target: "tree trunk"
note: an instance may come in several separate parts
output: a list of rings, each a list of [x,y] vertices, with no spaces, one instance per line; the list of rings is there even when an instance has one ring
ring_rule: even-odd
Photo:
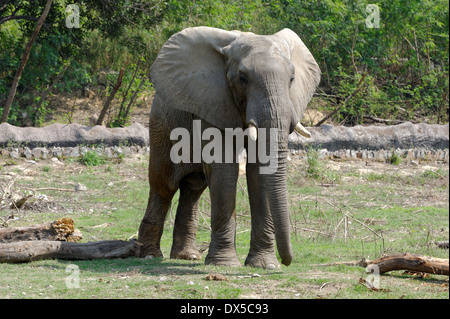
[[[74,221],[70,218],[62,218],[53,222],[37,225],[20,227],[6,228],[0,229],[0,244],[5,243],[9,243],[23,241],[35,241],[39,240],[60,241],[75,241],[82,238],[80,236],[72,237],[75,231],[74,226]]]
[[[81,260],[103,259],[110,258],[118,258],[139,257],[140,244],[136,241],[105,240],[96,242],[80,243],[57,241],[28,241],[0,244],[0,263],[14,263],[27,262],[44,259]]]
[[[104,118],[111,102],[120,87],[121,86],[124,73],[124,68],[121,68],[116,84],[113,89],[113,90],[105,103],[97,121],[96,125],[103,125]]]
[[[0,122],[1,124],[7,121],[8,116],[17,88],[19,82],[24,69],[27,63],[30,53],[31,49],[44,22],[48,14],[52,4],[53,0],[48,0],[45,7],[43,12],[38,21],[35,29],[32,34],[29,42],[26,47],[24,52],[20,63],[12,84],[7,101],[4,108],[2,118]]]

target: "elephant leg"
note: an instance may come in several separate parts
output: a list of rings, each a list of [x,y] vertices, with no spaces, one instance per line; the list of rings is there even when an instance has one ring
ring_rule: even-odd
[[[203,173],[187,175],[180,183],[180,194],[178,206],[176,214],[173,236],[173,243],[170,255],[170,258],[192,260],[201,259],[201,255],[196,246],[196,236],[198,224],[198,205],[199,199],[206,187],[206,182]]]
[[[205,169],[211,200],[211,239],[208,254],[205,260],[206,264],[222,265],[229,266],[240,266],[241,264],[237,258],[235,241],[236,233],[236,215],[235,211],[236,191],[236,187],[239,170],[239,166],[235,163],[227,164],[222,164],[214,163],[206,166]]]
[[[162,257],[163,255],[160,249],[160,242],[163,231],[165,219],[169,208],[170,208],[172,198],[174,194],[173,192],[166,194],[159,193],[151,188],[148,202],[147,209],[139,228],[139,233],[138,240],[142,245],[140,252],[141,257],[149,256],[156,257]]]
[[[267,192],[262,188],[267,186],[260,182],[259,165],[248,163],[246,167],[247,182],[249,197],[251,212],[251,235],[250,250],[245,262],[245,265],[261,268],[270,269],[276,269],[281,267],[276,257],[275,250],[275,233],[274,226],[267,199],[259,195]]]
[[[169,129],[157,114],[153,114],[150,118],[150,148],[149,167],[148,174],[150,189],[150,194],[146,211],[139,228],[139,232],[138,241],[142,243],[140,254],[141,257],[147,256],[162,257],[162,253],[160,249],[160,242],[164,227],[164,223],[174,195],[178,189],[182,175],[179,169],[170,162],[170,153],[171,143],[169,143]],[[156,99],[154,106],[157,111],[158,107],[158,99]],[[154,111],[152,106],[152,112]]]

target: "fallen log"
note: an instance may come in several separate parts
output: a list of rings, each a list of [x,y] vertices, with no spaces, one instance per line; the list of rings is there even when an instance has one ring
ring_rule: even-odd
[[[79,243],[60,241],[28,241],[0,244],[0,263],[16,263],[27,262],[44,259],[80,260],[105,259],[116,258],[139,257],[140,245],[136,240],[129,241],[111,240],[102,241],[83,243]]]
[[[406,253],[400,254],[386,255],[376,260],[371,261],[367,261],[367,267],[374,265],[378,267],[379,275],[390,271],[397,270],[409,270],[417,272],[421,272],[440,275],[445,275],[449,276],[449,259],[438,258],[432,257],[427,256]]]
[[[343,265],[364,267],[374,271],[374,266],[377,266],[377,274],[382,274],[390,271],[399,270],[406,270],[441,275],[445,275],[449,276],[449,259],[446,259],[406,253],[399,254],[385,255],[379,259],[375,260],[367,260],[364,258],[358,261],[347,261],[324,264],[320,264],[316,266],[332,266]]]
[[[438,248],[447,249],[449,249],[449,241],[437,241],[436,244]]]
[[[7,228],[0,228],[0,243],[8,243],[24,241],[35,241],[39,240],[52,241],[75,241],[81,239],[81,235],[79,233],[75,234],[74,221],[70,218],[62,218],[55,221],[38,225]]]

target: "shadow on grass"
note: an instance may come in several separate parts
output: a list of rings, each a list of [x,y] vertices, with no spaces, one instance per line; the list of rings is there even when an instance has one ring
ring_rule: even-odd
[[[260,273],[263,275],[275,275],[284,272],[280,270],[266,270],[253,268],[245,266],[237,267],[216,266],[204,264],[204,260],[194,261],[179,260],[164,258],[159,258],[149,259],[134,257],[128,258],[101,259],[91,260],[78,260],[74,261],[66,260],[39,261],[39,267],[53,269],[65,269],[69,265],[77,265],[81,271],[103,274],[116,274],[120,273],[127,274],[133,273],[150,276],[175,275],[179,276],[202,275],[207,275],[213,273],[217,273],[224,274],[232,278],[238,276],[249,276],[250,273]]]
[[[448,288],[449,286],[449,277],[442,275],[437,275],[422,273],[409,273],[406,271],[400,271],[398,272],[394,272],[387,274],[382,275],[388,277],[388,276],[399,279],[403,280],[408,279],[423,283],[428,286]]]

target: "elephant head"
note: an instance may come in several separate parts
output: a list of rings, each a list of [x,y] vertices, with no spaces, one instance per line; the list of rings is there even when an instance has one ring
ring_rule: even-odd
[[[150,71],[153,83],[161,99],[173,108],[192,113],[220,129],[231,128],[249,128],[249,138],[257,139],[256,129],[277,129],[278,165],[275,173],[260,177],[259,182],[265,185],[257,196],[268,203],[273,222],[278,251],[284,264],[288,265],[291,261],[292,255],[290,243],[288,206],[286,186],[286,166],[288,135],[295,130],[306,137],[310,135],[299,122],[320,80],[320,70],[312,55],[298,36],[291,30],[285,29],[273,35],[265,36],[236,31],[228,31],[207,27],[187,28],[172,36],[162,48]]]

